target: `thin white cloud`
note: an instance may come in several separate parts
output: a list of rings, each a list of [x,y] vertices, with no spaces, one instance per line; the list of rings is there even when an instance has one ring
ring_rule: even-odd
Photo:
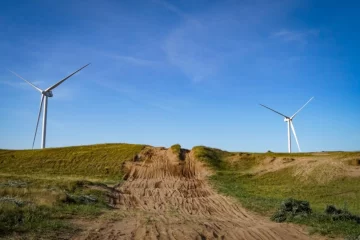
[[[58,88],[53,90],[53,96],[54,94],[53,100],[58,101],[70,101],[74,99],[75,99],[76,93],[76,91],[72,88],[62,86]]]
[[[204,27],[198,19],[189,15],[174,5],[164,0],[152,0],[183,19],[184,24],[170,33],[166,38],[163,47],[163,49],[170,63],[181,70],[184,74],[194,82],[201,82],[215,72],[216,64],[211,62],[216,62],[208,58],[204,59],[203,54],[212,55],[209,50],[199,47],[201,39],[195,39],[195,35],[199,35],[198,33],[204,31]]]
[[[184,18],[188,18],[187,14],[186,14],[178,8],[175,6],[171,4],[166,1],[162,0],[152,0],[155,2],[162,5],[163,6],[174,13]]]
[[[168,10],[174,13],[185,20],[186,21],[193,23],[191,24],[201,25],[201,23],[196,19],[187,14],[179,8],[172,4],[164,0],[154,0],[152,1],[162,6]]]
[[[9,80],[2,80],[1,79],[0,84],[7,85],[12,87],[25,89],[26,88],[33,88],[29,84],[20,79],[18,80],[20,81],[13,80],[15,81]],[[35,81],[31,82],[36,86],[39,87],[39,85],[43,83],[43,81]]]
[[[65,86],[61,86],[58,90],[58,88],[53,90],[54,96],[54,100],[65,101],[69,101],[73,99],[75,94],[75,93],[72,89]],[[11,87],[25,90],[29,90],[31,91],[33,89],[32,86],[20,79],[16,79],[12,80],[4,80],[0,81],[0,84],[6,85]],[[47,87],[44,81],[32,81],[33,84],[41,89],[46,89]],[[52,83],[50,84],[52,85],[56,83],[56,82]]]
[[[312,30],[299,31],[291,30],[281,30],[272,34],[271,37],[281,39],[288,42],[296,42],[307,43],[309,38],[318,36],[319,32],[320,31],[316,30],[312,29]]]
[[[138,58],[131,56],[113,55],[112,56],[113,58],[122,61],[127,62],[131,64],[145,66],[152,66],[159,65],[160,63],[160,62],[144,59]]]
[[[73,99],[74,99],[75,93],[71,88],[67,88],[63,86],[61,88],[53,90],[54,98],[54,100],[65,101],[69,101]],[[0,81],[0,84],[7,85],[11,87],[25,90],[29,90],[31,91],[32,89],[36,91],[36,90],[31,87],[28,83],[24,82],[19,82],[15,81],[3,80],[5,81]],[[44,82],[42,81],[34,81],[33,84],[37,86]],[[41,88],[40,86],[40,89],[44,89],[46,88]]]
[[[113,59],[119,61],[134,65],[140,66],[144,66],[153,67],[158,66],[162,64],[161,62],[152,60],[144,59],[132,56],[125,56],[123,55],[111,54],[106,53],[102,55]]]
[[[177,67],[189,78],[194,82],[200,82],[205,80],[217,71],[217,60],[216,56],[217,54],[214,50],[207,48],[204,45],[207,43],[200,43],[204,40],[202,38],[195,40],[190,40],[192,34],[196,31],[200,32],[205,31],[201,27],[197,29],[193,29],[193,25],[188,25],[183,28],[180,28],[169,35],[165,42],[164,46],[164,50],[167,56],[170,63]]]
[[[148,106],[159,109],[166,112],[178,112],[180,107],[188,106],[190,103],[185,100],[179,99],[174,99],[171,94],[159,93],[153,93],[155,92],[148,93],[150,91],[124,84],[123,82],[121,86],[119,86],[112,82],[106,81],[97,80],[96,83],[103,87],[113,91],[117,92],[126,97],[133,102],[139,103],[143,105]],[[166,101],[163,100],[166,99]]]
[[[294,8],[292,4],[280,1],[276,4],[270,4],[266,1],[259,1],[255,4],[251,1],[245,1],[241,3],[228,1],[226,4],[213,4],[208,6],[195,16],[191,18],[205,24],[194,24],[185,17],[183,23],[169,33],[164,40],[163,49],[167,57],[169,62],[180,70],[190,79],[194,82],[211,81],[216,79],[217,73],[221,71],[228,61],[233,61],[236,59],[240,62],[258,55],[258,52],[262,49],[267,49],[264,46],[268,45],[268,38],[260,36],[259,32],[267,30],[275,18],[279,18],[286,14],[290,8]],[[168,6],[169,10],[178,12],[178,9]]]

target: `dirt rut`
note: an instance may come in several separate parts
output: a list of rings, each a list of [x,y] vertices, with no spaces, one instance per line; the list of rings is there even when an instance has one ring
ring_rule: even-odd
[[[146,148],[134,162],[128,163],[124,166],[127,172],[124,183],[116,188],[112,198],[112,204],[117,208],[109,218],[103,218],[89,225],[88,229],[74,239],[161,239],[172,239],[176,240],[191,239],[248,239],[309,239],[308,235],[300,227],[288,224],[279,224],[248,212],[230,198],[220,195],[213,190],[206,181],[206,177],[209,173],[207,169],[194,159],[191,152],[183,152],[183,160],[179,160],[178,156],[163,148]]]

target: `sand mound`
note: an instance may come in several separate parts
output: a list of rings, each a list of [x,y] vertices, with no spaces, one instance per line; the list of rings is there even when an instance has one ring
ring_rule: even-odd
[[[263,160],[255,167],[248,172],[259,176],[260,175],[272,172],[276,172],[291,167],[292,175],[301,181],[311,183],[324,184],[336,179],[344,177],[360,177],[360,167],[351,163],[357,161],[352,158],[349,159],[345,158],[333,157],[328,154],[322,153],[324,154],[317,153],[315,157],[311,156],[301,157],[296,156],[292,157],[267,157]]]
[[[210,187],[205,178],[209,173],[207,169],[194,159],[191,152],[185,152],[184,160],[180,160],[169,150],[162,148],[146,148],[132,163],[127,163],[124,167],[128,172],[125,177],[126,181],[115,189],[112,199],[112,203],[116,208],[111,219],[103,218],[89,225],[87,230],[73,239],[182,239],[296,239],[308,239],[307,234],[297,226],[286,224],[279,224],[248,212],[230,198],[219,195]]]
[[[293,175],[297,177],[302,181],[309,182],[314,182],[319,184],[323,184],[335,179],[342,177],[347,175],[348,166],[344,164],[344,162],[337,161],[333,161],[329,160],[330,161],[321,161],[303,162],[299,164],[294,168]]]

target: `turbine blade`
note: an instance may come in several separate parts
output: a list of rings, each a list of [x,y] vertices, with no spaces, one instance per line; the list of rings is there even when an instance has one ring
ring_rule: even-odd
[[[52,90],[53,89],[60,85],[62,83],[69,78],[78,72],[81,71],[81,70],[89,65],[90,65],[90,63],[82,67],[65,78],[61,80],[57,83],[45,90],[46,91]]]
[[[40,92],[42,92],[42,90],[27,80],[22,77],[16,73],[8,69],[8,71],[9,71],[26,82],[32,86],[33,87]]]
[[[284,118],[289,118],[289,117],[285,115],[270,108],[262,104],[259,104],[262,106],[280,115],[286,117]]]
[[[301,151],[298,140],[296,134],[295,129],[291,120],[290,119],[290,124],[295,138],[298,148],[299,152],[301,152]]]
[[[296,113],[292,115],[294,116],[291,117],[292,120],[295,116],[295,115],[302,110],[314,97],[311,97],[313,98],[309,98],[311,99],[309,100],[296,112],[294,112]]]
[[[34,136],[32,147],[33,150],[34,146],[34,145],[37,133],[38,126],[39,122],[42,109],[43,102],[44,98],[44,96],[42,93],[41,98],[40,106],[39,110],[37,122]]]

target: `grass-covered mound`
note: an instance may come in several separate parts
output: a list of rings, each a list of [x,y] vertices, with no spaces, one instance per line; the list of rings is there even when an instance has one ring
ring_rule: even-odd
[[[310,218],[302,218],[298,217],[287,220],[299,223],[309,225],[311,232],[316,232],[327,235],[356,237],[360,235],[360,225],[353,221],[335,221],[329,216],[323,217],[324,209],[329,205],[342,206],[346,205],[348,211],[356,215],[360,215],[360,192],[359,188],[360,184],[360,177],[354,176],[338,176],[321,183],[314,181],[303,181],[302,177],[294,174],[296,167],[291,165],[295,158],[301,159],[305,157],[309,157],[315,162],[319,155],[310,153],[280,154],[271,152],[262,154],[256,153],[233,153],[211,148],[203,147],[193,147],[194,156],[207,164],[216,172],[211,178],[212,183],[223,193],[238,198],[244,207],[270,217],[277,209],[284,199],[290,198],[297,199],[303,199],[311,203],[313,213]],[[280,168],[277,170],[255,174],[253,170],[258,168],[267,161],[271,162],[276,158],[281,159],[284,165],[290,167]],[[353,158],[358,159],[359,153],[334,152],[327,155],[330,159],[342,159]],[[316,176],[317,172],[312,170],[311,174]],[[266,169],[266,165],[262,167]]]
[[[181,153],[181,145],[179,144],[175,144],[170,147],[170,148],[173,154],[174,154],[180,159],[182,158]]]
[[[121,167],[123,162],[134,158],[144,147],[144,145],[126,144],[100,144],[98,145],[81,146],[58,148],[51,148],[39,150],[0,150],[0,173],[23,175],[31,175],[35,174],[40,175],[67,176],[84,176],[88,178],[102,178],[115,179],[121,177]]]
[[[0,150],[0,238],[21,236],[25,239],[68,239],[77,229],[75,225],[71,224],[71,219],[84,218],[93,218],[109,209],[108,198],[109,190],[104,183],[118,183],[123,177],[122,165],[125,161],[132,160],[146,146],[130,144],[103,144],[97,145],[46,149],[40,150]]]

